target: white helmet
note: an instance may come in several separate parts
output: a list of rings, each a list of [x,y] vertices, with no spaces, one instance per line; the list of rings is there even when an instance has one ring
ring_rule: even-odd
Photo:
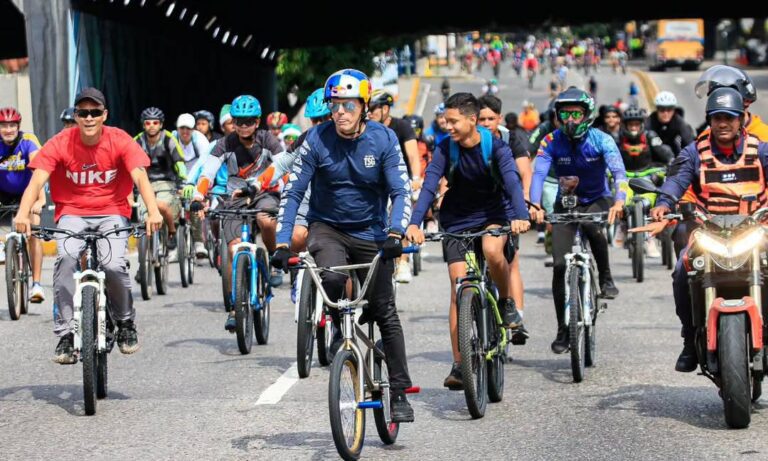
[[[176,123],[176,127],[179,128],[186,127],[184,128],[194,129],[196,123],[195,119],[193,115],[188,113],[182,113],[178,118]]]
[[[656,96],[654,102],[657,107],[677,107],[678,103],[676,97],[672,92],[668,91],[660,91]]]

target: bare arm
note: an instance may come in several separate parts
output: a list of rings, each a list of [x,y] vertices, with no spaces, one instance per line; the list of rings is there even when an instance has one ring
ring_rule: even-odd
[[[145,167],[134,168],[130,173],[135,185],[136,185],[148,211],[148,216],[146,222],[147,230],[147,234],[150,235],[152,231],[158,230],[162,224],[163,220],[158,209],[155,195],[147,175]]]
[[[17,231],[29,235],[31,231],[30,213],[34,204],[43,193],[43,188],[50,176],[48,172],[41,169],[36,169],[33,174],[28,185],[23,194],[15,220]]]
[[[415,139],[404,142],[404,146],[406,151],[405,154],[410,167],[412,178],[416,177],[420,178],[422,177],[421,164],[420,158],[418,150],[418,143]],[[415,191],[421,187],[421,183],[419,179],[418,184],[415,188]]]
[[[523,186],[524,197],[526,200],[530,200],[530,188],[532,180],[532,172],[531,161],[529,157],[520,157],[515,159],[516,164],[521,177],[522,186]]]

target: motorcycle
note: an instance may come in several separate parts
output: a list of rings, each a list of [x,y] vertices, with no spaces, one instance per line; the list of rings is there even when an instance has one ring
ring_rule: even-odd
[[[768,274],[768,258],[766,254],[766,232],[762,223],[768,212],[768,208],[761,208],[748,215],[710,215],[702,207],[692,203],[681,203],[680,213],[669,213],[664,219],[680,219],[698,222],[699,227],[692,232],[687,253],[683,261],[688,277],[691,296],[693,323],[696,330],[695,341],[698,360],[702,375],[712,380],[719,389],[723,400],[726,425],[732,428],[744,428],[750,425],[752,405],[761,395],[762,383],[768,363],[764,344],[766,332],[763,322],[766,306],[762,288],[763,280]],[[664,194],[648,179],[630,179],[630,186],[635,192]],[[748,201],[757,197],[742,197]]]

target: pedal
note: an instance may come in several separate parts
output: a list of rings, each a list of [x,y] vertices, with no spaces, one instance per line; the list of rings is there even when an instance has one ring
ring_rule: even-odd
[[[508,340],[511,344],[516,345],[525,345],[529,337],[528,333],[519,329],[508,329]]]
[[[412,386],[410,387],[405,389],[404,392],[406,394],[415,394],[420,393],[421,389],[420,386]]]

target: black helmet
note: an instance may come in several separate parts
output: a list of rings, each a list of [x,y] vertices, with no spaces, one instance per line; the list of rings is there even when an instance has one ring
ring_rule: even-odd
[[[204,110],[200,110],[196,112],[193,115],[196,121],[200,119],[204,119],[207,120],[210,126],[213,127],[215,120],[214,116],[210,111]]]
[[[403,119],[409,122],[414,130],[414,131],[419,130],[423,130],[424,126],[424,121],[422,117],[418,115],[407,115],[403,117]]]
[[[622,116],[620,109],[612,105],[606,105],[605,107],[604,105],[603,117],[609,113],[613,113],[617,115],[621,118]]]
[[[560,120],[562,126],[561,129],[567,136],[573,139],[578,139],[584,136],[590,127],[597,115],[594,98],[588,93],[573,86],[571,86],[557,96],[554,104],[555,116],[559,118],[559,112],[564,106],[576,105],[584,107],[585,115],[582,121],[578,123],[564,123]]]
[[[371,110],[378,107],[386,105],[387,106],[391,106],[394,104],[394,100],[393,96],[389,93],[383,90],[375,90],[372,94],[371,98],[368,104],[369,109]]]
[[[141,121],[143,122],[147,120],[159,120],[163,122],[165,118],[163,111],[156,107],[148,107],[142,111],[141,116]]]
[[[756,101],[757,97],[756,89],[752,80],[745,72],[740,69],[731,66],[723,65],[715,65],[705,71],[699,79],[695,86],[696,95],[701,99],[709,95],[718,88],[729,87],[738,91],[743,99],[744,103],[748,105]]]
[[[61,122],[66,123],[75,123],[74,112],[75,108],[73,107],[68,107],[61,113],[60,118]]]
[[[625,110],[622,116],[622,121],[624,122],[635,121],[639,121],[644,122],[646,118],[646,110],[632,106]]]
[[[738,90],[728,87],[721,87],[712,91],[707,100],[706,109],[707,117],[717,113],[726,113],[736,117],[740,117],[744,115],[744,105],[742,97]]]

